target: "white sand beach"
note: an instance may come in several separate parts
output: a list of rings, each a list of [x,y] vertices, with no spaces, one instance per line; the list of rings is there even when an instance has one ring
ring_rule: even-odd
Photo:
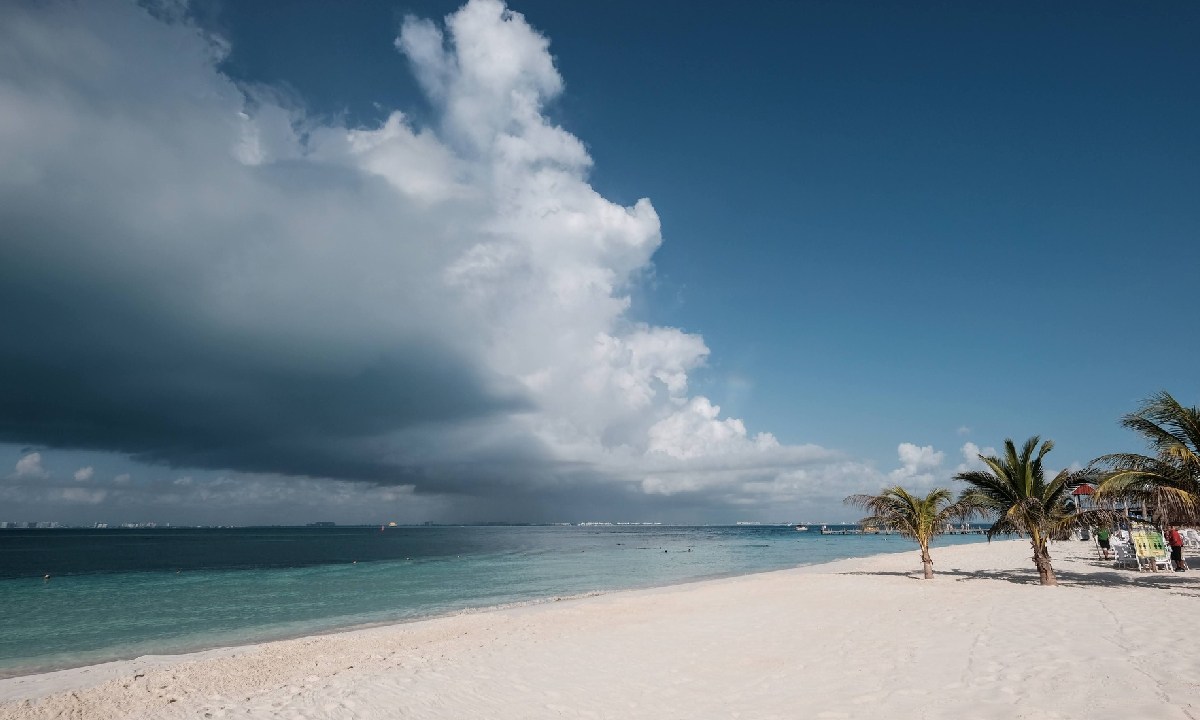
[[[1026,541],[1014,540],[934,549],[936,579],[921,581],[917,551],[651,590],[631,591],[169,658],[148,658],[0,681],[0,718],[872,718],[1084,718],[1089,719],[1200,718],[1200,646],[1191,633],[1200,604],[1200,572],[1140,574],[1097,561],[1088,542],[1067,542],[1052,546],[1060,587],[1038,587]]]

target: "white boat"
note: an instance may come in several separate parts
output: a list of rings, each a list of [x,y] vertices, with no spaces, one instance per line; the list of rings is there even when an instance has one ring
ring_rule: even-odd
[[[808,531],[808,526],[804,525],[796,525],[794,528],[795,530],[800,532],[804,532]]]

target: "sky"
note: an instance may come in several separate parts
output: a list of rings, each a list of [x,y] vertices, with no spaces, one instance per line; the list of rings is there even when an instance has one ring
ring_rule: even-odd
[[[759,2],[735,8],[696,2],[459,2],[259,3],[100,0],[0,4],[0,521],[212,524],[627,521],[696,523],[854,520],[841,498],[898,483],[916,491],[944,485],[1008,439],[1053,438],[1050,469],[1082,466],[1105,452],[1145,450],[1118,420],[1160,389],[1190,406],[1200,402],[1194,315],[1200,232],[1200,6],[1190,2],[1130,3]]]

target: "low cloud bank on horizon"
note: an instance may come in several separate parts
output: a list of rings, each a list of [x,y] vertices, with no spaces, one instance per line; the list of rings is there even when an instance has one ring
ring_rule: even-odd
[[[631,319],[629,290],[644,279],[662,239],[658,215],[647,198],[625,208],[601,197],[587,182],[591,160],[582,141],[549,121],[543,111],[564,89],[544,37],[496,0],[473,0],[440,23],[408,17],[396,40],[436,112],[431,124],[418,128],[398,109],[377,127],[347,127],[312,117],[269,87],[238,85],[219,70],[229,46],[182,17],[122,2],[9,4],[0,9],[0,188],[0,302],[7,310],[0,354],[0,441],[31,446],[3,487],[9,501],[52,503],[319,505],[356,494],[372,503],[438,498],[445,517],[468,512],[500,519],[583,519],[609,513],[704,519],[737,515],[786,519],[806,507],[834,507],[848,493],[874,490],[889,479],[931,483],[943,453],[905,443],[899,450],[902,467],[890,475],[823,447],[781,444],[771,433],[752,433],[688,385],[709,352],[700,335]],[[150,464],[231,472],[204,482],[131,483],[126,473],[104,482],[89,464],[53,483],[41,462],[57,449],[103,451]]]

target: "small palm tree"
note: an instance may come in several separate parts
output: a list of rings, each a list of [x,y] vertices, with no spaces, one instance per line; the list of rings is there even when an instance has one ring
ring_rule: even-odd
[[[1101,498],[1120,499],[1141,504],[1159,523],[1200,521],[1200,409],[1184,407],[1168,393],[1163,391],[1149,398],[1138,411],[1124,416],[1120,424],[1145,436],[1155,452],[1154,456],[1126,453],[1105,455],[1093,461],[1092,466],[1103,471],[1098,494]]]
[[[1040,437],[1034,436],[1027,440],[1019,453],[1011,439],[1006,439],[1004,458],[978,455],[989,470],[960,472],[954,477],[972,486],[960,496],[959,502],[981,514],[997,518],[986,534],[989,540],[997,534],[1020,534],[1030,536],[1034,562],[1042,585],[1057,585],[1047,544],[1049,540],[1061,536],[1075,527],[1107,524],[1112,521],[1112,513],[1105,508],[1077,512],[1067,500],[1069,491],[1091,477],[1087,473],[1064,470],[1048,483],[1045,479],[1042,459],[1055,446],[1049,439],[1038,446]]]
[[[924,497],[914,496],[898,485],[883,489],[879,495],[858,494],[847,497],[844,502],[862,508],[872,514],[860,521],[865,526],[874,526],[893,530],[902,536],[915,540],[919,544],[925,579],[933,579],[933,564],[928,545],[935,536],[942,534],[951,521],[968,517],[965,506],[952,501],[952,491],[937,487]]]

